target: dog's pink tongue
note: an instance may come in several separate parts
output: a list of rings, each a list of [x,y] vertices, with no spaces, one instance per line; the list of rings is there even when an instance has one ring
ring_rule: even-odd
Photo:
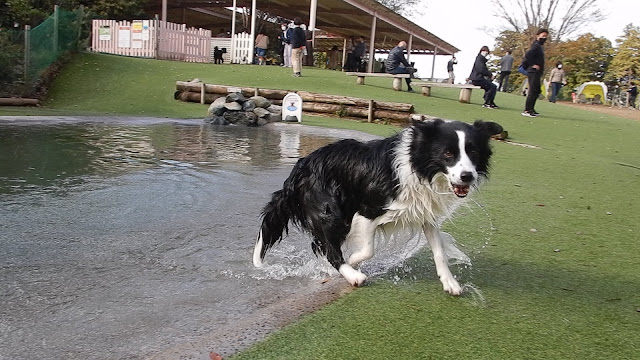
[[[466,197],[469,191],[469,186],[459,185],[454,185],[453,188],[455,195],[457,195],[459,197]]]

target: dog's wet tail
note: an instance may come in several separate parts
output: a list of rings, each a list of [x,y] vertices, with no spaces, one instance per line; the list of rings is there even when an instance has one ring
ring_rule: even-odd
[[[270,202],[264,207],[262,214],[262,223],[260,231],[257,237],[253,255],[253,262],[255,267],[260,267],[267,251],[275,244],[281,240],[283,236],[283,232],[288,232],[288,224],[290,217],[290,213],[288,209],[285,196],[283,190],[279,190],[274,193]]]

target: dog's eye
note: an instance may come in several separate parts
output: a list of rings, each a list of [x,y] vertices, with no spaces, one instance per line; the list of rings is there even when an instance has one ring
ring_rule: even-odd
[[[445,151],[443,155],[444,155],[445,158],[450,159],[454,158],[454,154],[450,151]]]

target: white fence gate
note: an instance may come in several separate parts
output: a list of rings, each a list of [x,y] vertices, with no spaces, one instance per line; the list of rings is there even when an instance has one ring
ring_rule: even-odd
[[[223,53],[223,64],[227,64],[231,63],[232,39],[230,38],[211,38],[211,54],[210,61],[214,63],[214,48],[217,47],[221,50],[225,48],[226,53]]]
[[[251,34],[247,33],[240,33],[235,35],[235,41],[231,56],[233,63],[244,64],[250,63],[253,57],[249,55],[251,55],[253,40]]]
[[[177,24],[156,20],[135,20],[131,22],[110,20],[92,20],[92,51],[131,56],[184,61],[189,62],[209,62],[211,58],[211,30],[191,28],[187,29],[185,24]]]

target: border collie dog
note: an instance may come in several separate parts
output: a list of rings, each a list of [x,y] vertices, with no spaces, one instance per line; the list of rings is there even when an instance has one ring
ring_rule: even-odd
[[[352,286],[362,285],[367,276],[353,267],[374,256],[374,239],[377,229],[389,234],[396,229],[422,229],[430,245],[438,275],[446,292],[453,295],[460,295],[463,290],[450,271],[440,235],[439,222],[450,215],[481,179],[488,175],[489,161],[492,153],[489,143],[491,136],[502,132],[502,126],[493,122],[476,121],[473,125],[462,122],[437,120],[413,123],[395,136],[363,143],[349,138],[324,146],[298,161],[281,189],[274,193],[262,212],[262,223],[253,254],[253,265],[260,267],[267,251],[283,238],[283,232],[288,231],[289,222],[309,232],[313,238],[311,246],[315,255],[324,255],[328,260]],[[355,250],[346,261],[343,257],[342,246],[346,243]]]

